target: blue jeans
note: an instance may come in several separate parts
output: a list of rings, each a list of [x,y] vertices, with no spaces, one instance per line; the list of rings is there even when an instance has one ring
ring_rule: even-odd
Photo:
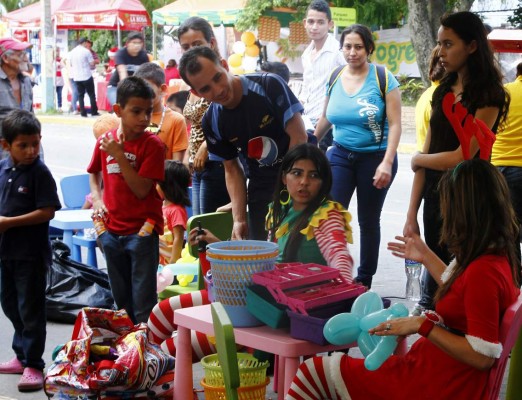
[[[205,168],[202,172],[194,172],[192,178],[192,203],[193,215],[215,212],[217,208],[227,204],[231,201],[227,190],[225,178],[225,171],[222,162],[216,161],[206,161]]]
[[[505,166],[507,167],[498,167],[499,171],[502,173],[506,180],[510,193],[511,200],[519,225],[522,224],[522,167]],[[519,260],[521,256],[520,251],[520,243],[522,240],[522,232],[520,232],[519,239],[516,244],[516,248]]]
[[[57,105],[57,108],[60,109],[62,108],[62,94],[63,86],[56,86]]]
[[[89,97],[91,113],[93,115],[98,115],[98,110],[96,100],[94,81],[92,77],[85,81],[75,81],[78,91],[78,97],[80,109],[81,116],[87,116],[86,109],[84,103],[84,99],[86,92]]]
[[[147,322],[151,311],[157,303],[156,282],[156,277],[159,260],[159,238],[155,231],[151,235],[142,237],[136,234],[121,236],[108,231],[99,236],[106,258],[108,275],[112,293],[117,307],[126,310],[134,323]]]
[[[439,244],[442,225],[442,220],[441,216],[439,195],[438,191],[428,191],[424,196],[423,214],[424,236],[425,241],[429,248],[447,265],[448,265],[452,258],[446,246]],[[438,288],[438,284],[425,267],[423,269],[421,284],[421,298],[418,304],[424,308],[434,310],[433,298]]]
[[[392,179],[387,189],[378,189],[373,186],[373,177],[377,168],[384,158],[385,150],[369,153],[354,152],[344,148],[334,141],[332,146],[326,154],[331,166],[333,178],[331,194],[333,199],[348,208],[355,189],[357,189],[358,207],[357,212],[360,229],[360,263],[356,279],[367,287],[371,287],[372,280],[377,268],[381,235],[380,228],[380,218],[382,209],[388,190],[396,174],[398,166],[397,156],[395,157],[392,168]]]
[[[117,87],[115,86],[108,86],[106,95],[111,107],[116,103],[117,99]]]
[[[78,90],[75,82],[73,79],[69,79],[71,90],[71,102],[70,111],[73,112],[77,110],[78,100]]]
[[[319,147],[322,151],[326,153],[326,152],[331,145],[332,147],[333,141],[333,129],[329,129],[323,137],[319,143]]]
[[[3,311],[14,327],[14,333],[12,343],[12,348],[24,367],[31,367],[36,369],[43,370],[45,364],[42,358],[45,347],[46,335],[46,301],[45,297],[47,265],[43,260],[2,260],[0,268],[1,273],[0,298]]]

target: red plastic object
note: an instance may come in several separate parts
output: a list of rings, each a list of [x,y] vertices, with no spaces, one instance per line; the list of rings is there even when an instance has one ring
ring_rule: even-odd
[[[277,302],[288,306],[292,311],[303,314],[308,316],[308,310],[356,297],[366,291],[365,286],[347,283],[345,279],[341,277],[339,269],[315,264],[302,264],[300,265],[293,265],[253,274],[252,279],[255,284],[265,285]]]

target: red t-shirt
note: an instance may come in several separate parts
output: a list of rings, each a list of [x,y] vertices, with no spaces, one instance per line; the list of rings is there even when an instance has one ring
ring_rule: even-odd
[[[162,201],[156,190],[155,185],[152,186],[147,196],[143,199],[139,199],[131,190],[120,171],[119,164],[99,148],[102,135],[97,141],[90,164],[86,170],[90,173],[102,172],[104,185],[103,200],[108,210],[106,224],[109,231],[119,235],[127,235],[137,233],[148,218],[155,220],[155,229],[158,234],[163,234]],[[124,149],[126,157],[131,163],[141,177],[159,181],[164,179],[164,171],[165,149],[164,145],[158,137],[147,131],[138,138],[124,142]],[[112,131],[116,137],[116,129]]]
[[[165,68],[165,82],[167,85],[168,87],[170,79],[181,79],[181,77],[177,68],[175,67],[171,67],[169,68]]]

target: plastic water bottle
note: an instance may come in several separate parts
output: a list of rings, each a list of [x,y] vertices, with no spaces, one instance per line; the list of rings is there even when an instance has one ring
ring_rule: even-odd
[[[408,259],[405,259],[405,270],[407,278],[406,289],[405,296],[406,300],[415,301],[420,301],[420,279],[422,264],[416,261]]]

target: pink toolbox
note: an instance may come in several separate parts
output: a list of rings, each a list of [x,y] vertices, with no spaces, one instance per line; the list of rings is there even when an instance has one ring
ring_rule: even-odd
[[[310,310],[356,297],[366,291],[365,287],[361,285],[348,283],[340,274],[339,269],[316,264],[293,264],[272,270],[252,274],[252,281],[257,284],[265,286],[270,292],[276,301],[289,307],[291,311],[308,316]]]

